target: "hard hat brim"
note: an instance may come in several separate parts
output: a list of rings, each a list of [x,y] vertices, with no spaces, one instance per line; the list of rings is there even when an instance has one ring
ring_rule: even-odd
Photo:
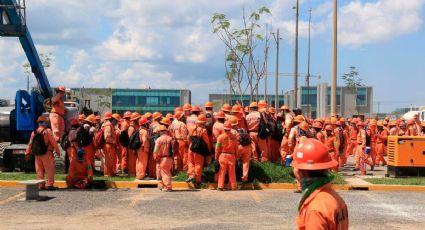
[[[298,169],[305,170],[319,170],[330,169],[336,167],[338,164],[338,162],[334,160],[331,160],[331,161],[324,163],[298,163],[295,161],[292,162],[291,166]]]

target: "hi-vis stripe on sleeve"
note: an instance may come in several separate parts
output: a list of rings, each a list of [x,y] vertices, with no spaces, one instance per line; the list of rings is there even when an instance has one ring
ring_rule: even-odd
[[[222,147],[221,146],[221,145],[218,141],[216,144],[216,148]]]
[[[153,152],[156,153],[158,153],[160,149],[156,147],[155,147]]]

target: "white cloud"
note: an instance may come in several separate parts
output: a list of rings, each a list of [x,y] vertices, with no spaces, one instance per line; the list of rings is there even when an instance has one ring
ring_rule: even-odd
[[[380,42],[390,40],[397,37],[413,33],[418,31],[422,24],[421,12],[425,1],[423,0],[381,0],[372,2],[364,3],[359,1],[351,2],[347,5],[340,8],[338,17],[339,43],[350,46],[360,46],[366,44]]]

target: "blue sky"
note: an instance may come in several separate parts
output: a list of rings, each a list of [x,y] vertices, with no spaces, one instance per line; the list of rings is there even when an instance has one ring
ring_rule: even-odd
[[[248,11],[264,6],[270,7],[272,15],[262,19],[274,29],[279,28],[283,38],[280,51],[279,72],[294,73],[294,12],[292,8],[296,0],[273,1],[269,0],[197,0],[154,1],[124,0],[63,1],[57,0],[27,1],[28,25],[39,52],[52,53],[54,60],[51,67],[46,71],[52,86],[63,84],[69,87],[76,87],[163,88],[187,88],[191,90],[193,103],[202,103],[206,101],[209,93],[221,93],[227,89],[223,76],[225,72],[223,63],[224,47],[212,31],[210,21],[213,13],[220,12],[227,14],[236,24],[240,21],[243,7]],[[364,83],[374,87],[375,110],[380,101],[380,111],[390,111],[397,107],[406,107],[412,105],[424,105],[425,91],[425,32],[424,28],[425,0],[371,0],[353,1],[339,0],[339,24],[338,77],[348,71],[350,65],[357,66]],[[331,14],[332,0],[300,0],[299,73],[307,72],[307,43],[308,9],[312,7],[312,40],[311,73],[323,76],[320,82],[329,82],[331,69]],[[13,99],[15,90],[26,87],[26,79],[21,66],[27,60],[17,39],[1,37],[0,45],[0,80],[3,84],[0,97]],[[293,84],[291,77],[280,78],[279,90],[290,90]],[[274,69],[275,55],[272,51],[269,61],[269,72]],[[272,83],[275,79],[269,79],[269,89],[272,94]],[[313,78],[312,84],[319,82]],[[304,80],[300,79],[300,84],[304,84]]]

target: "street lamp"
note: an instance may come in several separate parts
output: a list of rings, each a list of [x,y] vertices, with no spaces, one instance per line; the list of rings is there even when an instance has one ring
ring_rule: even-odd
[[[277,29],[277,33],[272,33],[273,36],[275,40],[276,44],[276,54],[275,79],[275,108],[277,109],[279,108],[278,91],[278,86],[279,66],[279,45],[281,37],[280,37],[279,33],[279,29]]]

